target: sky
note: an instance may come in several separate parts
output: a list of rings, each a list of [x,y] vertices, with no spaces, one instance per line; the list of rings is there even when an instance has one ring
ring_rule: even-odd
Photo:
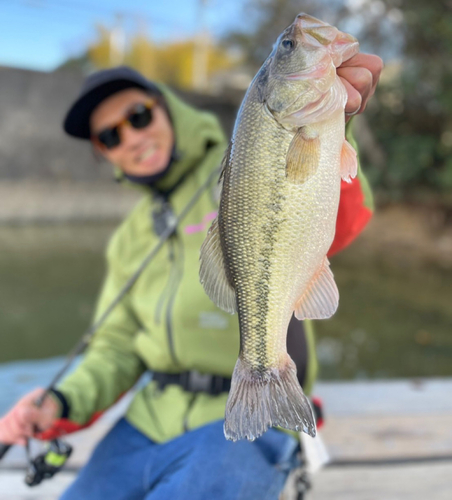
[[[96,25],[101,24],[112,29],[118,22],[118,15],[122,15],[122,25],[128,35],[143,29],[156,41],[170,40],[187,38],[195,33],[199,26],[199,5],[202,0],[29,0],[0,0],[0,65],[44,71],[52,71],[69,58],[80,55],[91,41],[96,40]],[[203,0],[206,4],[204,11],[205,26],[213,36],[219,36],[241,24],[243,0]]]

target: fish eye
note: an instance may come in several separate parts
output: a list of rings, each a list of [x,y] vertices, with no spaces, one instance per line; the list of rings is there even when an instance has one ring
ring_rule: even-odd
[[[288,50],[293,49],[294,45],[294,42],[292,40],[288,39],[283,39],[285,40],[282,40],[281,44],[283,47],[283,48]]]

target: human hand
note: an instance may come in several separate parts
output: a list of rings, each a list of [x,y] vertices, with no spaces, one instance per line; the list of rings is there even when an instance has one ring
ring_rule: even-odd
[[[382,59],[376,55],[368,54],[358,53],[337,68],[337,73],[345,87],[347,91],[348,97],[345,109],[346,121],[352,116],[363,112],[369,99],[374,93],[382,70],[384,65]]]
[[[38,428],[41,432],[49,428],[56,419],[59,411],[59,405],[50,397],[46,397],[40,409],[35,404],[36,400],[45,392],[42,388],[38,388],[24,396],[5,416],[0,419],[0,442],[4,444],[18,444],[25,445],[28,438],[32,437]]]

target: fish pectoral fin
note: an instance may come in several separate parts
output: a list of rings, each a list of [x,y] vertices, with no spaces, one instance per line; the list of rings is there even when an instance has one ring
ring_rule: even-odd
[[[209,297],[218,307],[227,312],[232,314],[237,311],[236,298],[235,292],[227,277],[223,254],[220,239],[218,222],[218,218],[215,218],[201,247],[200,260],[200,279],[205,291]]]
[[[324,261],[321,267],[320,272],[315,275],[308,288],[297,302],[295,308],[295,317],[300,320],[309,319],[325,319],[331,317],[337,309],[339,300],[339,293],[334,278],[333,274],[330,268],[328,259],[325,257]]]
[[[297,132],[290,143],[286,158],[286,176],[288,180],[296,184],[304,184],[309,178],[315,174],[318,168],[320,157],[320,140],[318,135],[309,133],[305,127],[301,127]]]
[[[344,140],[341,152],[341,156],[340,173],[342,179],[347,182],[351,184],[351,179],[356,177],[358,168],[357,155],[355,150],[347,140]]]

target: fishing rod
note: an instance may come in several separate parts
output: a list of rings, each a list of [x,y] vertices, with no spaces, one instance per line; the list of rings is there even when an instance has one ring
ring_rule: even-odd
[[[72,364],[75,358],[85,350],[95,333],[111,313],[133,286],[144,270],[169,238],[177,229],[181,222],[186,216],[212,181],[219,173],[217,169],[211,172],[206,180],[195,193],[180,214],[170,221],[165,229],[161,232],[159,241],[157,243],[145,258],[135,272],[129,279],[98,320],[86,330],[81,339],[67,356],[64,364],[51,381],[41,396],[36,400],[35,404],[38,408],[42,406],[43,402]],[[0,442],[0,461],[13,445],[6,444]],[[58,447],[59,441],[54,439],[51,444]],[[69,456],[71,450],[64,450],[64,455]],[[27,484],[32,485],[37,483],[30,484],[27,480]],[[56,453],[54,449],[52,453]]]

